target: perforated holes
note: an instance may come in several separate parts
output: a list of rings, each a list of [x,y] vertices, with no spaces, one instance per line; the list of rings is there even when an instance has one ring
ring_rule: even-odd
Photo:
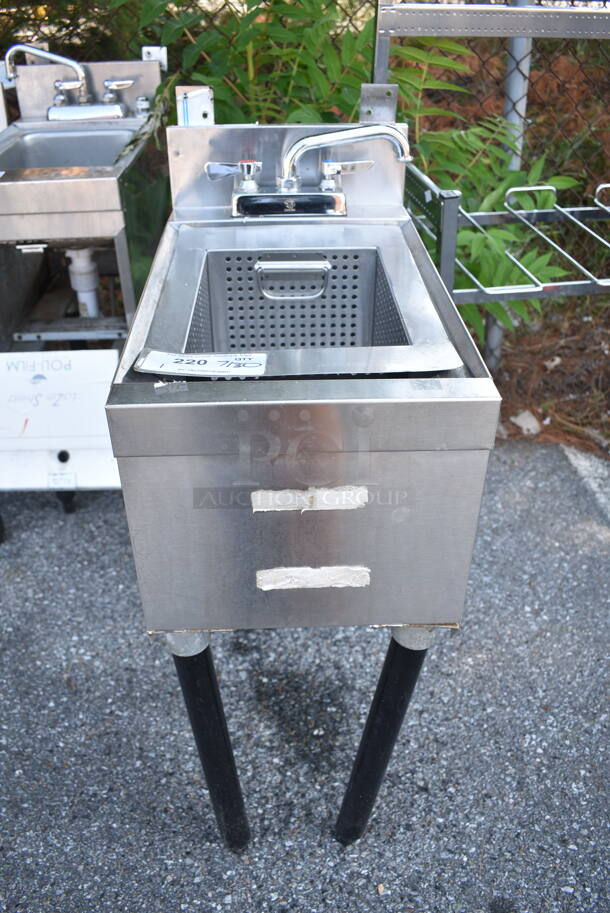
[[[320,250],[305,255],[303,251],[281,252],[279,259],[295,260],[295,272],[263,278],[265,293],[278,296],[274,299],[262,296],[253,267],[258,260],[278,260],[278,252],[271,251],[253,255],[240,252],[224,256],[220,265],[224,273],[225,307],[222,314],[230,348],[256,348],[338,346],[365,344],[371,342],[365,335],[372,301],[363,301],[359,270],[360,265],[366,266],[359,253]],[[325,290],[318,296],[324,275],[298,273],[298,260],[316,258],[331,263],[331,268]],[[246,302],[246,309],[239,312],[240,321],[235,321],[237,314],[232,308],[236,300],[241,308]],[[348,335],[338,335],[342,324]],[[221,316],[217,310],[213,319],[218,320]]]

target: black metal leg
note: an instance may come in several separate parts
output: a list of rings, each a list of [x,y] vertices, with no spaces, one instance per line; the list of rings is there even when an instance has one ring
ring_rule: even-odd
[[[250,838],[250,832],[237,771],[215,672],[211,649],[208,645],[203,651],[191,656],[174,655],[174,660],[217,821],[221,833],[228,847],[233,850],[239,850],[246,846]]]
[[[0,544],[2,544],[7,539],[6,530],[1,514],[0,516]]]
[[[57,497],[62,505],[64,513],[69,514],[74,513],[76,509],[75,500],[75,491],[57,491]]]
[[[397,738],[426,653],[426,649],[410,649],[401,645],[392,637],[368,716],[335,829],[335,836],[343,844],[350,844],[362,836],[370,816]]]

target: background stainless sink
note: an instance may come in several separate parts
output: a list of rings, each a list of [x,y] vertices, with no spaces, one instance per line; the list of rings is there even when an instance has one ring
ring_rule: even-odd
[[[149,139],[150,132],[137,118],[126,118],[119,123],[53,124],[46,121],[18,121],[0,133],[0,242],[43,241],[47,242],[114,237],[124,224],[122,187],[136,159]]]
[[[0,170],[4,171],[25,169],[112,166],[122,151],[135,134],[135,129],[128,130],[124,128],[109,130],[81,129],[77,131],[53,130],[15,134],[13,141],[0,152]]]

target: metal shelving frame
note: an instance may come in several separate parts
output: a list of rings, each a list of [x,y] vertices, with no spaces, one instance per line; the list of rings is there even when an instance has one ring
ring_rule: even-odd
[[[557,194],[554,188],[542,185],[513,188],[506,193],[503,209],[491,212],[468,212],[461,206],[461,193],[457,189],[443,190],[412,164],[408,164],[406,192],[407,202],[421,231],[434,241],[439,272],[458,305],[525,299],[601,294],[610,292],[610,277],[595,275],[544,230],[544,226],[564,224],[584,233],[593,244],[610,249],[610,244],[597,229],[610,221],[610,184],[599,184],[591,205],[562,207],[555,200],[550,208],[521,209],[515,201],[515,194],[548,191]],[[384,84],[388,82],[391,39],[401,37],[497,37],[610,39],[610,9],[593,6],[570,7],[540,6],[507,6],[502,4],[423,3],[380,3],[377,12],[374,75],[375,83]],[[580,278],[543,283],[512,253],[505,251],[505,255],[524,275],[524,283],[494,287],[483,286],[456,256],[458,230],[468,226],[485,234],[488,226],[512,224],[524,225],[530,234],[567,261]],[[472,281],[472,288],[454,289],[456,267]]]

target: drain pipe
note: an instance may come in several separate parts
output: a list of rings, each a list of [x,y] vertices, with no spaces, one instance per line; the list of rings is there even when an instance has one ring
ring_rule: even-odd
[[[99,305],[98,294],[99,278],[92,248],[83,248],[81,249],[67,250],[66,255],[69,262],[69,272],[71,287],[77,294],[79,313],[81,317],[99,317]]]

